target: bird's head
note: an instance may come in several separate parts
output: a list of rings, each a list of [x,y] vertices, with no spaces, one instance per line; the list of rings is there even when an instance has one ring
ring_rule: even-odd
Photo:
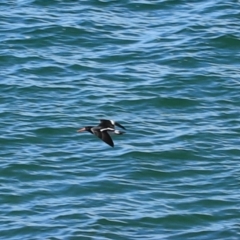
[[[87,126],[82,128],[78,130],[77,131],[77,132],[81,132],[86,131],[93,133],[91,131],[92,126]]]

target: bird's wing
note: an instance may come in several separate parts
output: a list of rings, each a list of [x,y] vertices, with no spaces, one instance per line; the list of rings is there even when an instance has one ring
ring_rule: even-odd
[[[120,124],[117,122],[115,122],[115,125],[123,129],[125,129],[125,127],[124,127]]]
[[[114,147],[114,143],[113,143],[112,139],[108,133],[107,130],[106,131],[102,131],[101,134],[101,139],[106,143],[112,147]]]
[[[111,128],[114,128],[114,122],[110,120],[102,119],[101,118],[100,123],[98,126],[102,128],[109,128],[107,127]]]
[[[103,131],[101,130],[103,129],[98,129],[94,128],[93,130],[94,134],[98,137],[103,141],[109,145],[113,147],[114,147],[114,144],[112,140],[107,131],[108,131],[107,129]]]
[[[112,120],[101,119],[100,122],[100,124],[98,126],[102,128],[109,128],[107,127],[111,128],[115,128],[115,125],[123,129],[124,129],[126,128],[119,123]]]

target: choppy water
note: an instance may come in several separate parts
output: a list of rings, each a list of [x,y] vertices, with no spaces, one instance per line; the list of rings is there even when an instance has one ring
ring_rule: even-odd
[[[122,239],[181,240],[240,239],[240,193],[240,119],[240,2],[215,0],[203,1],[171,1],[167,0],[149,1],[68,1],[21,0],[0,2],[0,92],[0,114],[1,118],[0,157],[0,239]],[[88,133],[82,134],[75,132],[81,127],[97,123],[102,118],[117,120],[127,128],[127,134],[114,137],[115,148],[110,147]]]

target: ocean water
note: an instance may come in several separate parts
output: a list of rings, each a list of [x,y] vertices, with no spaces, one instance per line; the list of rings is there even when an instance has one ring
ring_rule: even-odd
[[[69,1],[19,0],[15,1],[1,1],[0,6],[0,115],[1,119],[0,136],[0,239],[23,240],[76,240],[130,240],[137,239],[158,240],[162,239],[171,240],[236,240],[240,239],[240,56],[240,1],[233,0],[185,1],[167,0],[145,1],[115,1],[111,0]],[[101,118],[117,120],[127,129],[125,135],[113,136],[115,147],[111,147],[89,133],[76,133],[79,128],[90,125],[96,126]]]

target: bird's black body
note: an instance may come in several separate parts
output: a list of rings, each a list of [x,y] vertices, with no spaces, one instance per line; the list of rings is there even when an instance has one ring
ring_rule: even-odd
[[[114,147],[114,144],[111,137],[110,138],[109,132],[112,133],[119,135],[124,133],[124,132],[117,130],[115,130],[115,126],[121,127],[121,128],[125,129],[123,126],[118,123],[113,121],[114,120],[109,120],[101,119],[99,125],[95,127],[91,126],[87,126],[83,128],[78,130],[78,132],[87,131],[95,135],[101,139],[103,141],[112,147]]]

